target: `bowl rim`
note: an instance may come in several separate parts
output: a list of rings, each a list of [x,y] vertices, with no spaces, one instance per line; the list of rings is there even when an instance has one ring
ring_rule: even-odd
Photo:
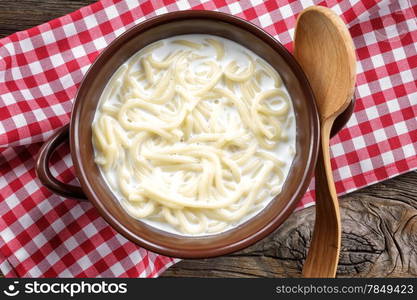
[[[240,250],[253,244],[270,234],[282,224],[294,210],[306,191],[313,175],[319,151],[319,133],[320,129],[318,112],[313,93],[307,78],[300,66],[290,52],[275,38],[259,27],[243,19],[226,13],[202,10],[189,10],[172,12],[153,17],[132,27],[113,40],[98,56],[89,68],[81,82],[76,95],[71,116],[70,129],[70,143],[71,155],[77,177],[88,199],[95,207],[103,218],[119,233],[134,243],[154,252],[168,256],[182,258],[206,258],[220,256]],[[289,200],[284,208],[268,223],[257,231],[251,236],[230,244],[225,244],[220,247],[203,251],[180,250],[174,247],[163,246],[134,234],[109,212],[99,199],[86,176],[86,172],[81,163],[81,151],[77,143],[78,135],[77,131],[80,120],[80,110],[84,101],[80,96],[84,90],[90,88],[85,84],[88,80],[100,66],[105,55],[116,47],[118,43],[128,41],[130,37],[145,31],[157,25],[172,21],[187,20],[190,19],[202,19],[214,21],[222,21],[239,27],[261,39],[279,53],[294,72],[300,85],[304,86],[303,90],[305,97],[311,99],[305,103],[310,106],[312,137],[310,141],[310,149],[306,163],[308,167],[304,170],[301,182],[294,192],[294,196]]]

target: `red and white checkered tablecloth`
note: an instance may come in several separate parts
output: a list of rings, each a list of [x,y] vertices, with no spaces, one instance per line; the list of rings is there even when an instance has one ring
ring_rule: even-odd
[[[344,18],[353,37],[358,57],[356,100],[355,112],[348,124],[331,142],[332,162],[337,189],[340,195],[417,168],[417,26],[416,22],[417,4],[408,0],[379,1],[373,0],[278,1],[244,0],[217,0],[213,1],[175,0],[144,1],[136,0],[115,1],[103,0],[60,18],[0,40],[0,270],[7,276],[42,277],[93,277],[106,276],[155,277],[177,260],[155,254],[137,246],[115,232],[99,215],[92,205],[54,195],[41,185],[35,176],[34,159],[42,143],[58,128],[69,122],[73,100],[79,83],[94,59],[113,39],[135,24],[153,16],[176,10],[193,9],[219,10],[244,18],[263,28],[291,50],[296,15],[304,8],[314,4],[328,6]],[[53,172],[66,183],[75,180],[68,147],[61,147],[53,161]],[[300,203],[300,208],[314,203],[311,188]]]

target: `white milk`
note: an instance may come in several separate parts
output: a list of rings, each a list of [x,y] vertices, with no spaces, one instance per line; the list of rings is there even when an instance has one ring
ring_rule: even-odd
[[[248,59],[247,55],[250,55],[254,60],[260,59],[267,63],[257,55],[250,50],[230,40],[216,36],[201,34],[190,34],[188,35],[180,35],[164,39],[164,46],[152,51],[153,57],[157,60],[161,60],[167,56],[170,52],[183,49],[190,50],[186,46],[170,43],[170,41],[179,39],[186,40],[201,44],[206,43],[204,40],[208,38],[216,39],[224,43],[225,50],[225,54],[221,62],[222,68],[226,67],[229,62],[235,60],[244,69],[247,65]],[[272,151],[264,150],[271,153],[282,161],[286,163],[281,169],[285,178],[287,177],[295,155],[296,129],[294,110],[290,100],[290,108],[288,116],[288,121],[283,128],[283,134],[288,137],[287,141],[283,141],[279,142],[277,148]],[[221,232],[226,231],[243,223],[253,217],[266,207],[275,196],[257,204],[255,210],[236,222],[231,224]],[[125,198],[118,190],[116,182],[116,175],[114,171],[105,171],[100,167],[101,172],[105,180],[109,185],[112,191],[119,200]],[[179,231],[169,224],[149,219],[139,219],[143,222],[164,231],[185,236],[190,236]],[[215,50],[211,47],[204,47],[200,50],[193,50],[199,54],[207,56],[207,60],[216,60],[216,55]],[[273,80],[264,77],[260,86],[262,91],[275,88]],[[100,99],[99,108],[103,101],[110,104],[118,101],[115,96],[108,99]],[[225,114],[239,114],[235,108],[228,108]],[[282,84],[281,89],[289,96],[287,89]],[[191,236],[198,236],[209,235],[212,233],[204,233]],[[94,123],[99,114],[95,113]],[[107,86],[102,94],[104,95],[108,86]],[[119,68],[123,68],[127,63],[126,63]],[[119,72],[115,72],[114,76]],[[285,179],[281,186],[285,183]]]

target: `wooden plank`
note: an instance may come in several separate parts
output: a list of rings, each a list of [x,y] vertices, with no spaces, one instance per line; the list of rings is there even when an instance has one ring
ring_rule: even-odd
[[[89,4],[96,2],[95,0],[16,0],[0,0],[0,37],[6,36],[18,31],[33,27],[69,13]]]
[[[342,246],[337,276],[342,277],[413,277],[417,275],[417,172],[412,172],[347,195],[341,199],[342,229]],[[163,275],[167,277],[299,277],[311,237],[314,221],[314,206],[294,213],[277,231],[258,243],[240,252],[227,256],[212,259],[192,260],[185,260],[167,270]]]

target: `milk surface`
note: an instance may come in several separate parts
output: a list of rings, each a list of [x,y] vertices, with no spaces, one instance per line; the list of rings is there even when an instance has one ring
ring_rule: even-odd
[[[248,64],[248,55],[252,57],[256,62],[256,58],[268,63],[250,50],[230,40],[217,36],[201,34],[188,34],[186,35],[179,35],[164,39],[164,46],[156,49],[151,52],[155,60],[161,61],[172,52],[179,50],[191,50],[186,46],[171,43],[171,41],[178,40],[186,40],[194,42],[198,44],[206,44],[205,39],[210,38],[218,40],[224,44],[225,54],[219,64],[224,68],[233,60],[237,61],[240,67],[245,68]],[[286,141],[280,141],[277,147],[273,151],[262,149],[264,151],[269,152],[286,163],[281,169],[286,179],[295,156],[296,128],[294,110],[290,100],[290,107],[287,122],[283,127],[283,132],[287,139]],[[237,222],[231,224],[222,231],[223,232],[231,229],[239,225],[252,218],[268,205],[275,196],[274,195],[257,205],[255,210],[241,219]],[[111,190],[118,199],[122,200],[124,197],[118,190],[116,182],[116,175],[114,171],[105,171],[100,167],[103,177],[108,184]],[[189,236],[181,232],[176,229],[169,224],[149,219],[139,219],[144,223],[164,231],[185,236]],[[202,60],[212,61],[216,61],[216,53],[214,47],[203,47],[199,50],[192,50],[201,55],[207,57]],[[104,90],[99,104],[99,108],[103,102],[110,104],[118,101],[116,95],[109,97],[102,96],[108,94],[109,84]],[[269,90],[275,88],[273,80],[269,78],[264,77],[260,85],[262,91]],[[224,111],[224,118],[229,114],[238,114],[236,108],[232,107],[227,107]],[[190,65],[197,71],[202,71],[196,66],[202,62],[194,62]],[[290,99],[287,88],[283,84],[280,89],[286,93]],[[111,80],[117,80],[116,76],[121,72],[116,71]],[[211,235],[211,233],[204,233],[191,236],[198,236]],[[98,110],[95,115],[94,123],[100,113]],[[129,60],[120,67],[125,68]],[[139,69],[138,65],[133,68]],[[240,89],[237,95],[240,96]],[[281,186],[285,183],[285,178],[284,180]],[[217,234],[222,232],[213,233]]]

